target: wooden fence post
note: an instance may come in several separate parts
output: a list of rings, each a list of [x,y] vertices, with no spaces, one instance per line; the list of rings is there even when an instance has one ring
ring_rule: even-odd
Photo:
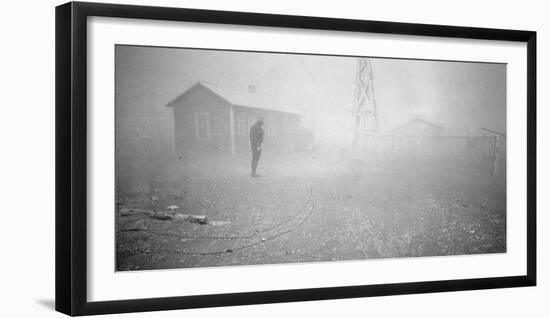
[[[497,134],[494,138],[493,156],[492,173],[492,174],[496,174],[498,166],[498,159],[497,154],[498,156],[499,137]]]

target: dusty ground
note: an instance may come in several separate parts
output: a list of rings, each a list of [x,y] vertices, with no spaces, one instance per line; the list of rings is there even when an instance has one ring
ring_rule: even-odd
[[[208,216],[209,224],[203,225],[182,221],[152,219],[146,215],[117,216],[117,270],[127,270],[323,261],[506,252],[506,211],[505,176],[491,176],[487,171],[455,163],[419,159],[406,161],[398,157],[373,158],[366,160],[327,158],[309,154],[295,154],[284,156],[264,154],[259,167],[260,178],[248,177],[249,162],[247,156],[184,158],[166,166],[163,172],[155,175],[155,182],[118,185],[119,208],[135,208],[159,212],[171,205],[177,205],[180,213]]]

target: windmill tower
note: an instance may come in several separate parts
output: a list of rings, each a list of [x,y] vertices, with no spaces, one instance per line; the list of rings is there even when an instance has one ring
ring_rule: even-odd
[[[378,128],[376,102],[374,95],[374,84],[371,60],[367,58],[358,58],[358,65],[356,73],[355,85],[354,102],[351,112],[353,119],[352,151],[358,150],[367,146],[367,139],[376,134]]]

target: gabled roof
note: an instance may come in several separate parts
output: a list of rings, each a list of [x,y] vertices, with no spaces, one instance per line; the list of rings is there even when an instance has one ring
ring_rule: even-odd
[[[418,118],[420,117],[413,119],[395,127],[393,128],[395,129],[399,129],[408,125],[413,124],[411,123],[421,122],[426,124],[432,126],[442,129],[444,129],[446,128],[442,126],[431,122],[422,118]]]
[[[200,89],[204,89],[207,90],[216,95],[220,98],[224,100],[228,103],[231,104],[231,102],[224,98],[218,94],[217,94],[208,87],[207,87],[203,84],[199,82],[197,82],[182,93],[169,102],[164,106],[168,107],[172,107],[184,98],[193,92]]]
[[[256,92],[252,93],[247,91],[245,92],[238,90],[216,86],[200,82],[197,82],[178,96],[165,105],[171,107],[193,91],[201,88],[209,91],[229,104],[236,106],[265,111],[271,111],[296,115],[295,113],[278,110],[279,106],[277,103],[277,98],[272,97],[265,93],[261,92]]]

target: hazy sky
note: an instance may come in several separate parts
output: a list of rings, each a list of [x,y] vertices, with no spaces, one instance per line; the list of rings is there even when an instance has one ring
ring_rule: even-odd
[[[117,116],[145,116],[155,108],[161,107],[198,81],[215,86],[247,93],[248,85],[255,85],[259,93],[269,99],[266,103],[283,110],[301,113],[308,120],[345,122],[351,117],[348,110],[352,108],[357,59],[349,57],[319,56],[160,48],[118,46],[116,51],[117,85]],[[375,95],[378,108],[379,125],[382,130],[390,131],[393,127],[415,118],[420,117],[446,127],[452,132],[485,127],[504,132],[506,119],[506,65],[499,64],[425,61],[376,58],[372,60]]]

